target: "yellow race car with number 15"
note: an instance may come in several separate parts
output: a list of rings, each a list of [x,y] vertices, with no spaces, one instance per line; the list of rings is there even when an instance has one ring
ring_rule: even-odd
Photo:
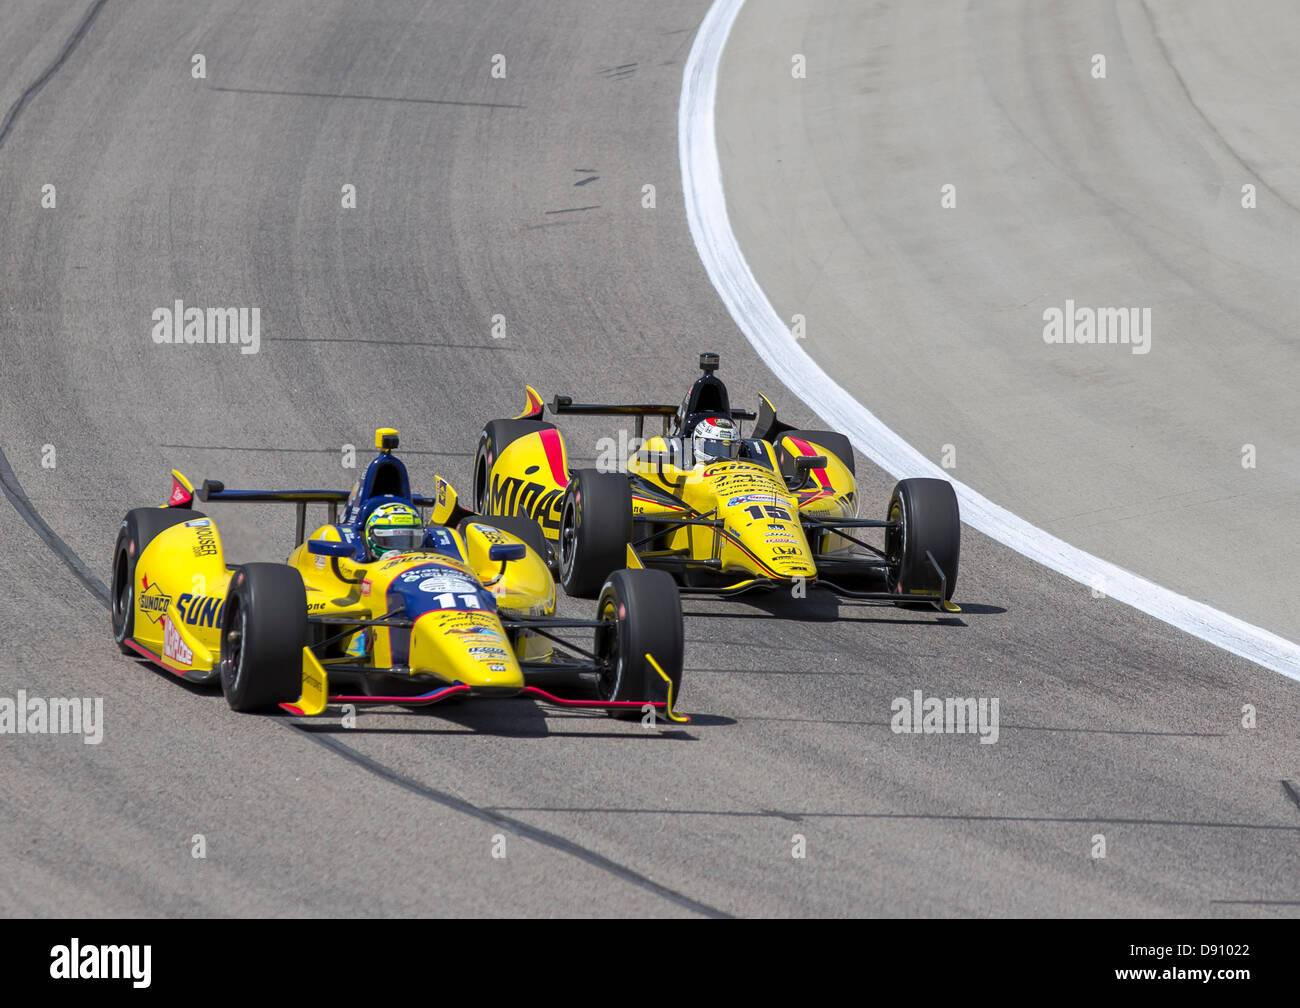
[[[724,594],[792,586],[823,587],[846,597],[900,603],[924,603],[952,612],[960,548],[960,521],[954,487],[944,479],[905,479],[896,484],[883,519],[859,518],[852,446],[842,433],[798,429],[781,422],[765,396],[757,413],[731,407],[726,387],[716,375],[718,354],[700,355],[701,374],[680,405],[581,405],[557,395],[549,407],[554,414],[612,416],[635,420],[635,437],[619,439],[627,450],[602,468],[570,470],[565,442],[555,425],[544,420],[543,399],[529,386],[525,411],[515,418],[490,421],[480,435],[475,464],[474,503],[483,514],[531,518],[555,546],[557,575],[570,595],[593,597],[613,570],[625,567],[658,569],[675,575],[683,591]],[[645,417],[662,417],[663,434],[644,438]],[[884,532],[883,549],[859,539],[864,529]],[[758,421],[748,437],[742,436],[740,421]]]

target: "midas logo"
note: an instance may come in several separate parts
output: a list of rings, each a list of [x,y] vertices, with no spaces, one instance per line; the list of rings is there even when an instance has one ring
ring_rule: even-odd
[[[563,491],[556,489],[549,490],[542,484],[525,481],[517,477],[502,478],[493,474],[489,503],[489,513],[496,515],[515,516],[522,513],[539,522],[544,528],[559,532]]]

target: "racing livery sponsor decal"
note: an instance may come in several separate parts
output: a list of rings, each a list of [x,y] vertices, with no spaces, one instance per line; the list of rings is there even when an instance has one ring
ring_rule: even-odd
[[[559,532],[563,494],[562,490],[548,489],[542,484],[515,477],[502,477],[493,473],[488,504],[488,513],[493,515],[514,516],[522,513],[539,522],[544,528]]]
[[[201,524],[187,523],[192,526],[196,536],[196,544],[193,548],[194,556],[198,557],[218,555],[214,530],[208,521],[203,520]]]
[[[172,596],[162,593],[156,583],[150,583],[146,574],[142,576],[143,591],[138,595],[138,610],[142,613],[153,623],[157,623],[173,600]]]
[[[369,652],[371,636],[369,628],[364,628],[353,636],[345,648],[345,653],[351,656],[359,657],[363,657]]]
[[[168,506],[173,507],[184,504],[192,499],[192,495],[182,482],[173,475],[172,484],[172,490],[169,496],[168,502]]]
[[[188,521],[184,523],[186,527],[194,528],[201,527],[208,527],[211,523],[209,518],[201,518]]]
[[[419,579],[418,589],[422,592],[437,594],[445,592],[466,592],[477,593],[478,585],[472,579],[456,574],[439,574]],[[407,576],[403,575],[403,581],[412,580]]]
[[[457,573],[472,577],[472,573],[468,567],[457,559],[450,557],[431,563],[428,557],[415,559],[408,555],[390,559],[380,567],[381,572],[396,567],[404,566],[408,568],[394,577],[395,583],[399,578],[403,582],[410,583],[435,574]]]
[[[426,526],[426,535],[434,550],[457,560],[461,559],[461,553],[454,538],[446,528]]]
[[[726,507],[730,508],[748,504],[779,506],[789,503],[774,493],[750,493],[731,497],[727,500]]]
[[[224,599],[216,596],[202,596],[185,593],[178,597],[176,607],[185,623],[192,626],[221,627],[221,616],[224,609]]]
[[[163,617],[163,656],[187,667],[192,665],[193,657],[193,651],[185,643],[179,631],[168,618]]]
[[[471,637],[475,640],[502,640],[502,636],[485,623],[479,623],[468,627],[445,627],[442,632],[445,637]]]

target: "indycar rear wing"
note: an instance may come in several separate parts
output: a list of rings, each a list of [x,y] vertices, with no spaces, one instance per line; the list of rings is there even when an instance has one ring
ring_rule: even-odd
[[[349,491],[323,490],[231,490],[226,488],[223,482],[216,480],[204,480],[197,494],[199,500],[206,503],[210,501],[240,503],[290,503],[296,505],[295,543],[300,544],[305,540],[306,524],[306,506],[310,503],[324,503],[328,505],[329,524],[337,524],[339,505],[347,502],[350,495]],[[418,507],[436,507],[436,498],[412,494],[412,501]]]
[[[570,396],[556,395],[550,405],[552,413],[559,414],[601,416],[632,416],[636,418],[636,437],[644,438],[644,421],[647,416],[658,416],[663,418],[665,435],[668,429],[668,420],[677,414],[678,406],[659,404],[635,404],[619,405],[574,403]],[[754,411],[732,409],[731,414],[735,419],[752,420],[758,418]]]

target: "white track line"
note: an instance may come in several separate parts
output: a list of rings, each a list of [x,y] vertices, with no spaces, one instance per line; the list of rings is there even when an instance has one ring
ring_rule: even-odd
[[[934,476],[950,480],[948,474],[920,454],[828,376],[804,351],[778,316],[753,275],[730,227],[716,145],[714,112],[718,70],[729,32],[745,0],[715,0],[700,26],[685,67],[679,109],[679,152],[688,223],[703,264],[734,321],[772,372],[832,428],[846,433],[857,449],[892,476]],[[1228,651],[1300,682],[1300,645],[1169,590],[1077,548],[1026,522],[960,482],[950,479],[959,498],[963,522],[1049,568]]]

